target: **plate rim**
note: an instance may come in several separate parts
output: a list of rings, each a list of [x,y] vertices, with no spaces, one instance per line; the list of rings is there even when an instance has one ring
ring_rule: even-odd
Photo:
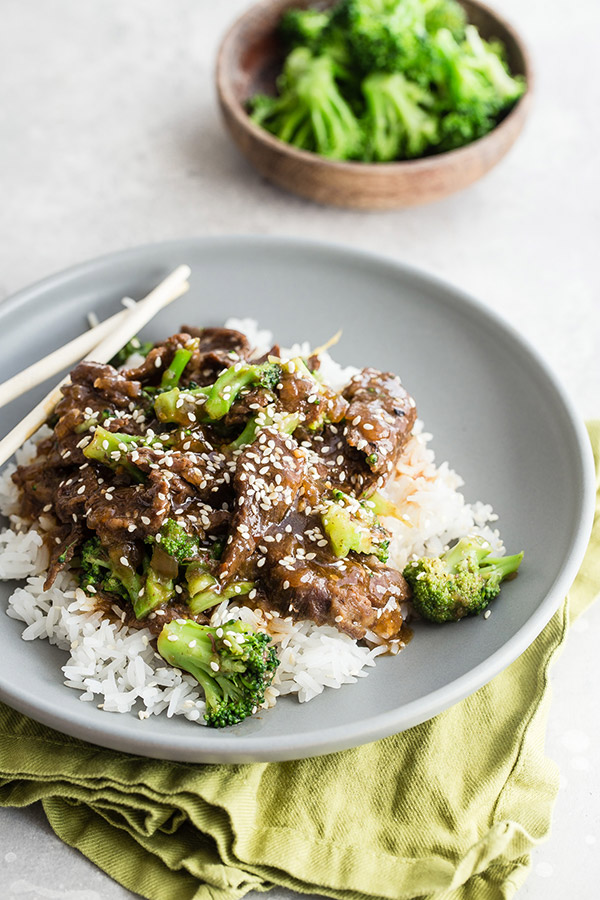
[[[386,269],[401,280],[407,278],[443,295],[443,300],[501,331],[525,358],[533,362],[560,404],[572,431],[579,454],[581,493],[579,499],[579,519],[573,534],[567,559],[557,578],[533,614],[504,645],[468,672],[430,693],[386,712],[363,718],[352,724],[333,725],[324,731],[266,737],[258,735],[211,734],[210,744],[199,748],[197,729],[185,735],[173,735],[167,740],[144,733],[143,723],[138,736],[124,735],[78,721],[76,709],[49,709],[47,704],[35,705],[18,685],[7,688],[0,680],[0,700],[37,721],[73,737],[115,750],[140,756],[186,762],[232,763],[280,761],[310,757],[346,749],[403,731],[431,718],[468,696],[498,675],[530,646],[553,616],[570,588],[584,557],[592,527],[596,494],[593,454],[583,420],[565,387],[536,348],[494,309],[447,279],[392,257],[342,243],[291,236],[252,235],[240,233],[228,235],[191,236],[137,245],[108,253],[65,268],[19,290],[0,302],[0,321],[50,290],[100,272],[108,265],[131,264],[148,258],[151,252],[157,265],[161,265],[161,257],[191,244],[206,248],[216,244],[248,248],[257,245],[301,250],[331,258],[361,260],[377,269]]]

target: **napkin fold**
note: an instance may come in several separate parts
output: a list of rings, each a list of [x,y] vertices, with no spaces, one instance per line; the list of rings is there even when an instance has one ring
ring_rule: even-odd
[[[548,669],[565,638],[569,622],[590,604],[600,587],[600,506],[597,501],[594,531],[582,568],[568,598],[533,644],[508,668],[475,694],[433,719],[406,732],[366,746],[319,758],[285,763],[207,766],[150,760],[100,748],[60,734],[0,704],[0,805],[24,806],[40,800],[53,830],[124,886],[150,900],[236,900],[251,890],[265,891],[276,885],[345,900],[497,900],[512,897],[527,876],[532,848],[547,836],[559,780],[557,768],[543,753],[549,700]],[[598,474],[600,470],[600,424],[589,425]]]

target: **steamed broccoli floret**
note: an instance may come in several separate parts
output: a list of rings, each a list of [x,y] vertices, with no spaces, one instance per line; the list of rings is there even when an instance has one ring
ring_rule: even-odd
[[[464,7],[455,0],[341,0],[326,10],[290,10],[283,16],[282,29],[291,47],[278,83],[279,97],[255,96],[250,102],[251,115],[257,123],[287,143],[332,159],[374,161],[408,159],[459,147],[488,133],[525,90],[524,78],[510,75],[500,42],[485,42],[473,25],[467,25]]]
[[[362,140],[361,127],[349,104],[341,94],[335,79],[336,63],[330,55],[315,55],[306,47],[296,47],[287,57],[282,74],[278,82],[279,95],[270,102],[264,97],[251,101],[251,115],[255,122],[280,139],[301,149],[315,152],[332,159],[349,159],[360,155]]]
[[[458,43],[447,28],[442,28],[433,39],[437,61],[432,73],[440,92],[440,108],[442,115],[440,123],[440,150],[454,149],[485,135],[494,127],[498,115],[513,104],[525,91],[525,84],[522,78],[511,76],[494,46],[483,41],[474,26],[467,26],[465,42]]]
[[[483,40],[474,26],[468,25],[465,30],[466,42],[464,46],[469,50],[471,55],[466,57],[469,65],[483,76],[491,85],[494,91],[495,101],[500,107],[513,103],[522,95],[525,89],[524,79],[520,76],[515,77],[511,76],[502,57],[502,47],[497,43],[492,44]]]
[[[111,593],[115,593],[135,604],[143,587],[143,580],[131,566],[122,562],[120,558],[114,559],[103,547],[98,538],[90,538],[82,546],[80,562],[81,569],[79,578],[81,587],[85,590],[91,586]]]
[[[427,47],[425,41],[425,10],[421,0],[344,0],[333,14],[332,20],[344,28],[355,68],[363,75],[378,71],[412,71],[424,67],[427,59]]]
[[[347,557],[349,551],[376,556],[382,562],[386,562],[389,556],[390,535],[379,523],[377,517],[371,508],[357,501],[337,489],[334,493],[334,500],[328,503],[326,510],[322,515],[323,526],[331,544],[334,554],[339,558]]]
[[[204,690],[206,702],[205,720],[209,726],[219,728],[237,724],[257,711],[264,701],[265,689],[271,684],[278,662],[274,649],[268,646],[271,638],[238,621],[231,621],[219,627],[202,626],[192,621],[179,619],[166,624],[159,635],[157,645],[158,651],[169,664],[188,672],[196,678]]]
[[[172,519],[167,519],[161,528],[158,542],[163,551],[174,558],[180,563],[193,559],[198,556],[199,548],[199,540],[197,536],[189,534],[182,525]]]
[[[154,403],[156,415],[161,422],[172,422],[189,425],[191,421],[212,422],[223,418],[229,411],[234,402],[244,388],[253,384],[259,384],[271,391],[279,381],[281,370],[277,363],[267,362],[259,365],[238,363],[222,372],[214,383],[208,386],[182,390],[176,388],[158,395]]]
[[[409,562],[402,573],[412,589],[412,603],[414,608],[422,617],[437,623],[456,621],[466,616],[479,614],[499,592],[501,581],[516,573],[523,558],[523,553],[499,558],[490,557],[491,548],[487,541],[477,536],[464,538],[438,558],[425,557]]]
[[[285,41],[291,46],[303,45],[313,48],[318,44],[330,20],[330,14],[324,11],[308,8],[310,9],[289,9],[283,14],[280,24],[280,33]]]
[[[428,33],[434,34],[442,28],[448,29],[456,40],[462,40],[464,37],[466,22],[466,14],[464,8],[455,0],[423,0],[425,11],[425,27]]]
[[[390,161],[400,158],[414,158],[422,155],[427,148],[436,143],[437,137],[437,121],[424,107],[433,105],[434,99],[429,91],[408,80],[400,72],[390,74],[378,73],[371,75],[365,79],[362,86],[367,105],[368,127],[367,152],[371,158],[377,161]]]

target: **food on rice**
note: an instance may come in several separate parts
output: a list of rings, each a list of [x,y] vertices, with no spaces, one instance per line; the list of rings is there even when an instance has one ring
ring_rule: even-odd
[[[50,424],[34,446],[20,451],[17,466],[3,475],[3,511],[11,517],[11,527],[0,536],[0,577],[28,579],[11,597],[8,614],[25,622],[24,639],[43,637],[71,652],[64,669],[65,683],[110,711],[177,714],[218,727],[236,723],[285,693],[296,693],[301,701],[365,675],[379,654],[402,650],[410,634],[406,626],[412,591],[402,572],[412,558],[439,556],[452,540],[477,532],[487,552],[503,550],[489,505],[466,503],[458,490],[462,481],[445,465],[436,467],[412,399],[395,375],[371,369],[341,369],[324,350],[313,353],[306,344],[283,350],[251,321],[231,321],[222,328],[188,328],[126,361],[121,368],[84,362],[74,369]]]

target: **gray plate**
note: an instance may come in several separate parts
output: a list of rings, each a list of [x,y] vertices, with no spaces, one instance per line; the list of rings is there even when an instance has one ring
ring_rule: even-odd
[[[525,549],[525,560],[518,578],[506,586],[489,619],[478,618],[445,627],[418,625],[414,639],[399,657],[381,659],[369,677],[338,691],[328,690],[307,705],[285,698],[271,711],[228,731],[208,730],[184,720],[103,713],[61,683],[62,652],[42,641],[22,642],[20,623],[0,615],[0,696],[13,707],[61,731],[109,747],[148,756],[184,761],[235,762],[299,758],[343,749],[406,729],[440,712],[480,687],[523,652],[545,625],[566,593],[582,560],[591,525],[594,493],[592,458],[585,430],[552,374],[520,337],[481,305],[441,281],[387,260],[334,246],[295,241],[238,237],[213,239],[190,239],[133,249],[77,267],[23,291],[0,306],[1,380],[80,333],[86,325],[86,312],[93,309],[102,317],[117,311],[123,294],[140,297],[180,262],[192,266],[192,290],[152,322],[142,335],[155,340],[176,331],[183,322],[201,325],[221,324],[228,315],[253,316],[285,345],[304,338],[318,346],[343,326],[344,335],[334,354],[342,364],[369,365],[397,372],[416,399],[419,413],[434,436],[438,461],[446,459],[464,477],[467,500],[482,499],[494,505],[508,552]],[[3,434],[52,386],[49,382],[2,411]],[[12,587],[1,585],[3,604]]]

